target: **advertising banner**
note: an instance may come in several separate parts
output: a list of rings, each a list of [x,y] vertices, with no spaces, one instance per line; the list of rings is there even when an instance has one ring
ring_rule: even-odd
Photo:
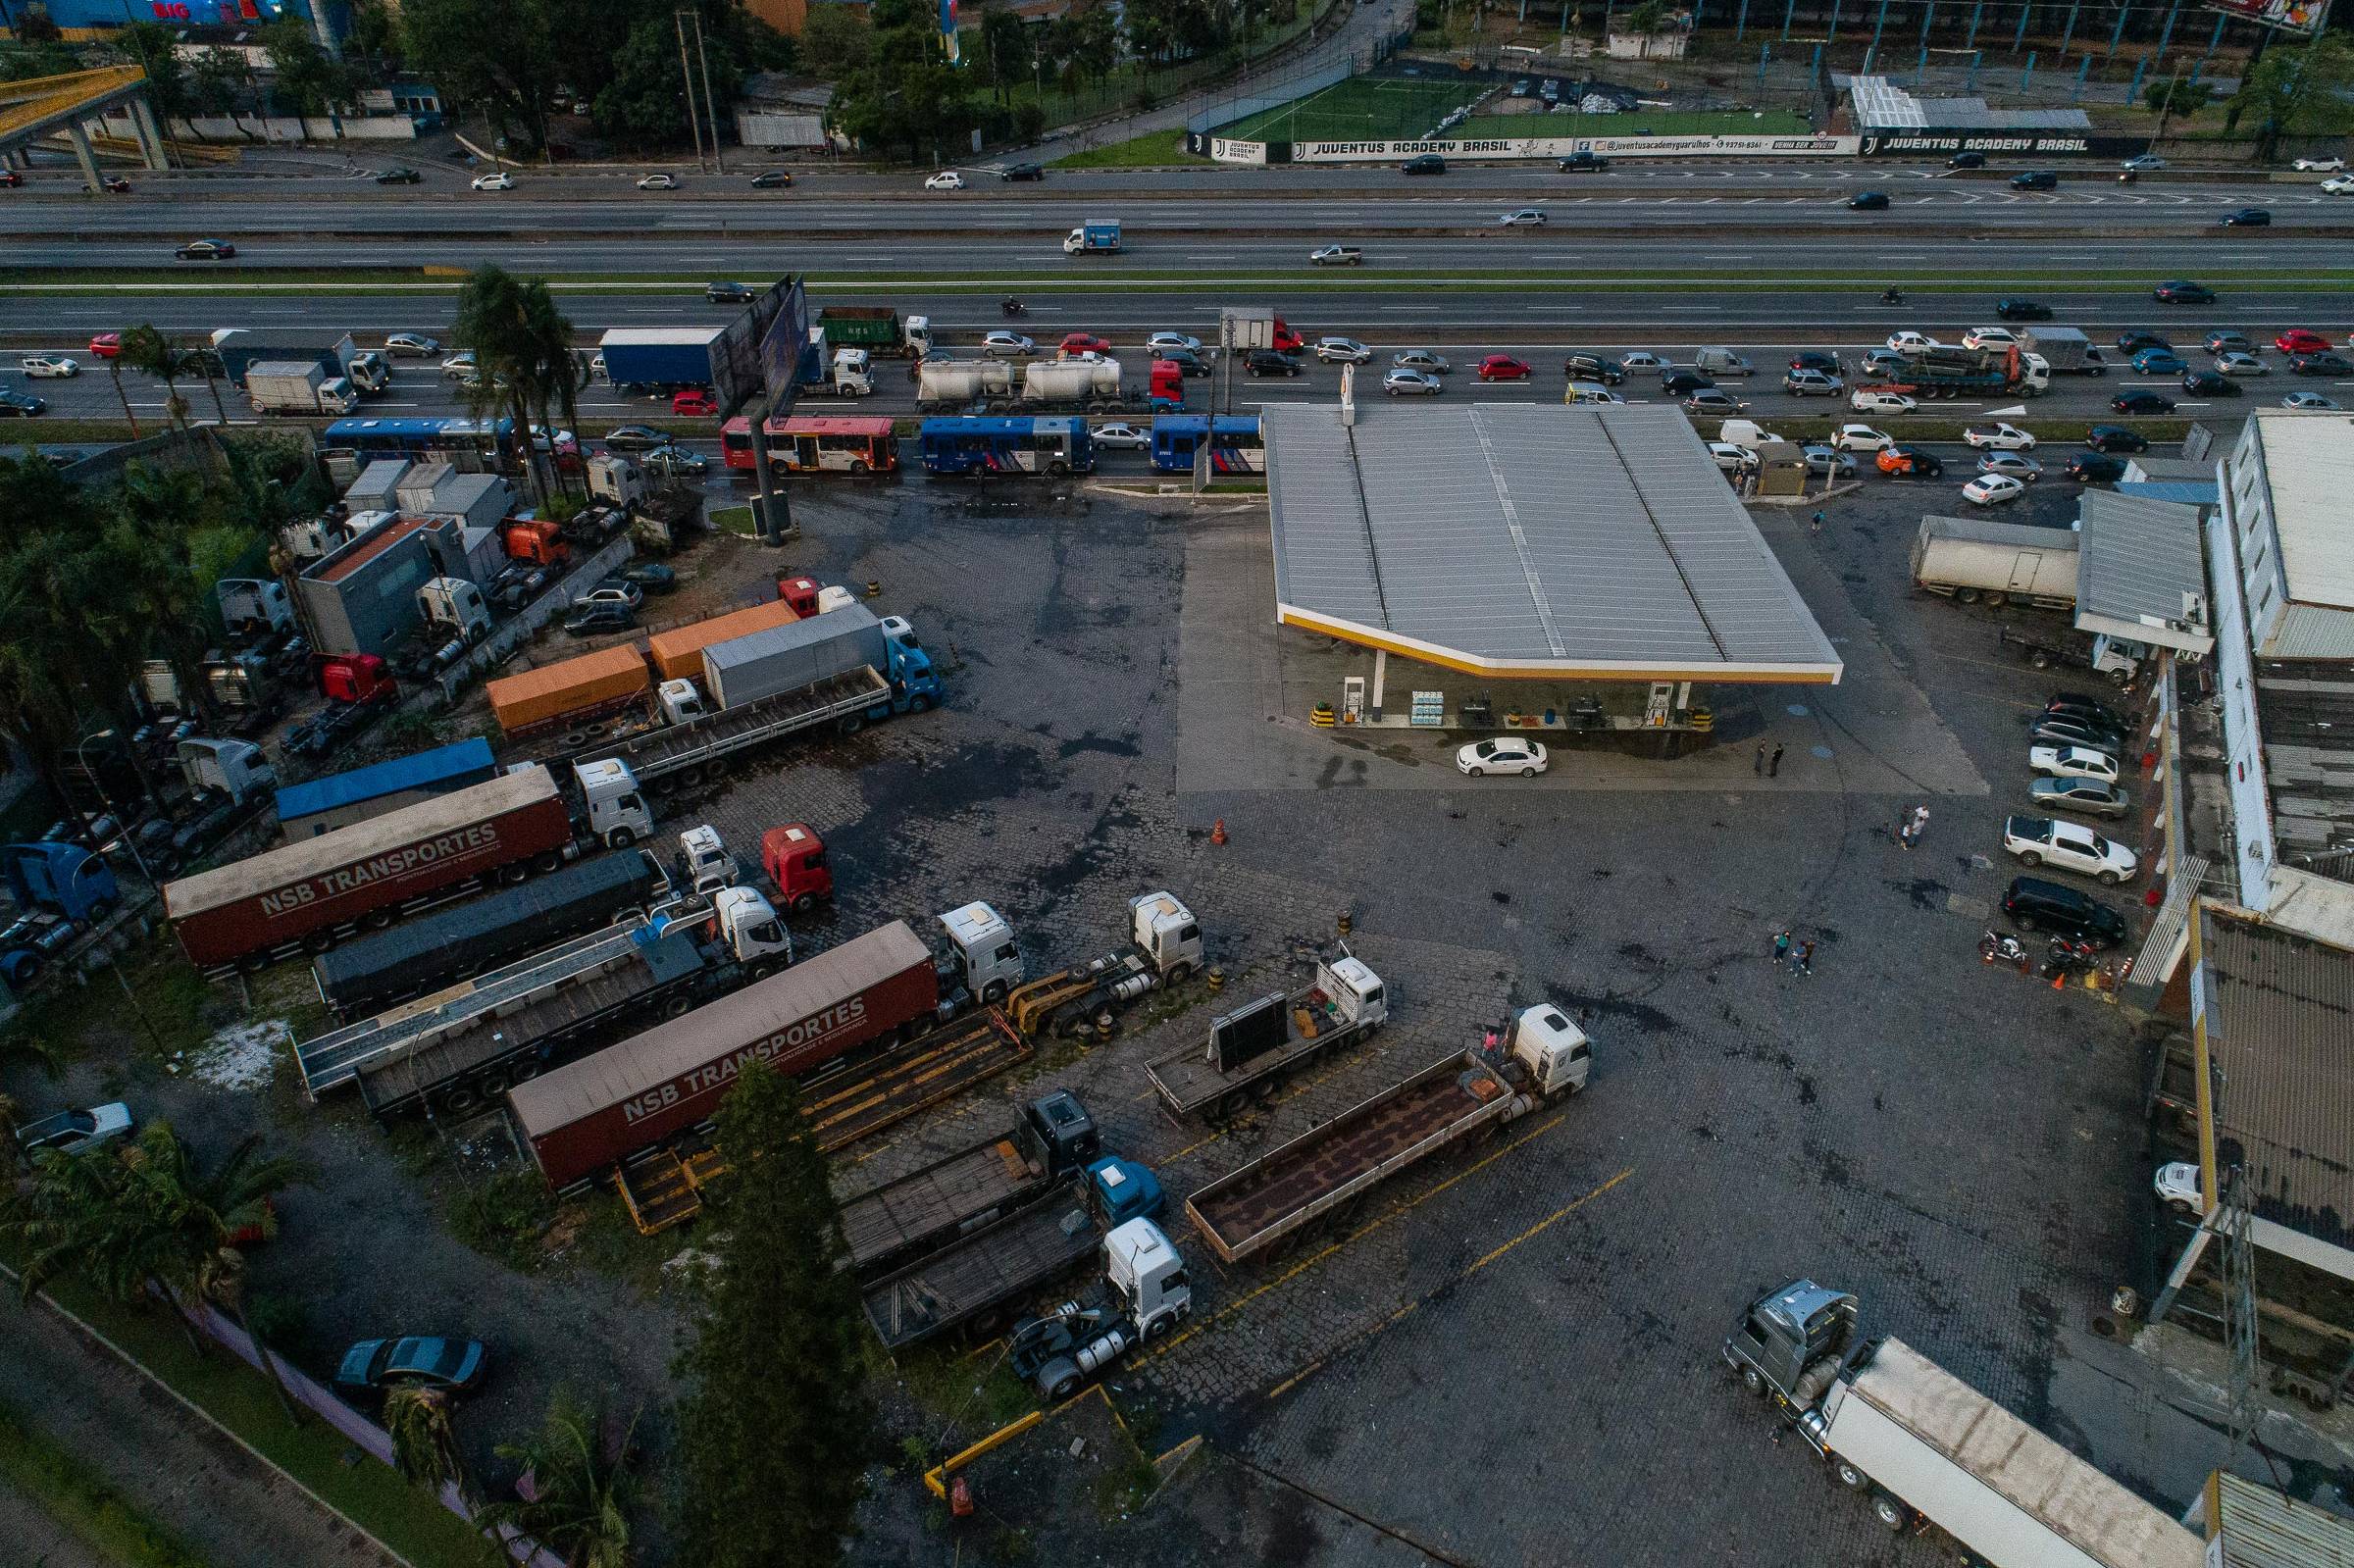
[[[1204,144],[1197,150],[1205,152],[1215,161],[1233,164],[1261,165],[1270,162],[1268,143],[1205,136],[1198,139]],[[1189,135],[1189,142],[1197,139]]]
[[[1612,136],[1464,140],[1415,139],[1393,141],[1297,141],[1290,144],[1290,161],[1297,163],[1394,161],[1426,153],[1464,159],[1559,159],[1580,152],[1628,157],[1818,157],[1855,156],[1860,148],[1860,137],[1797,135],[1649,136]]]
[[[2147,138],[2092,135],[2083,132],[1911,131],[1890,133],[1869,133],[1861,137],[1863,156],[1908,158],[1950,155],[1964,150],[1988,154],[2022,154],[2052,156],[2128,156],[2147,150]]]
[[[2256,25],[2304,35],[2317,34],[2327,21],[2330,0],[2211,0],[2207,8]]]

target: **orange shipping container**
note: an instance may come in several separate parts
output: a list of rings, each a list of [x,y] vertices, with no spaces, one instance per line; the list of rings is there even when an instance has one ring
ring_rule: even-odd
[[[486,687],[502,731],[511,735],[525,729],[594,708],[609,711],[648,689],[651,683],[642,653],[633,644],[623,644],[493,681]]]
[[[707,647],[797,621],[798,617],[786,602],[780,599],[672,630],[649,638],[648,653],[662,680],[693,679],[702,675],[702,651]]]

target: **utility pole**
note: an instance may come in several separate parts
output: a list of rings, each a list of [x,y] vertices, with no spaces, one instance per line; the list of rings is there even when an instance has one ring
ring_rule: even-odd
[[[695,51],[700,73],[705,121],[708,126],[713,164],[716,172],[722,175],[726,173],[720,135],[720,124],[710,88],[702,20],[699,11],[690,12],[694,25]]]
[[[683,76],[686,92],[688,113],[697,160],[698,172],[706,168],[702,147],[701,133],[695,103],[694,79],[686,37],[685,21],[686,11],[674,12],[674,20],[680,46]]]

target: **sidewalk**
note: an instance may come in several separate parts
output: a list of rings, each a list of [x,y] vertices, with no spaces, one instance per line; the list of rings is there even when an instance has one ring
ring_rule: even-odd
[[[343,1563],[358,1568],[403,1568],[403,1560],[380,1549],[284,1477],[44,1305],[17,1305],[0,1306],[0,1379],[21,1418],[94,1470],[131,1504],[180,1536],[214,1568],[317,1568]],[[0,1490],[0,1540],[37,1546],[61,1534],[28,1498]],[[47,1559],[61,1568],[86,1559],[77,1541]]]

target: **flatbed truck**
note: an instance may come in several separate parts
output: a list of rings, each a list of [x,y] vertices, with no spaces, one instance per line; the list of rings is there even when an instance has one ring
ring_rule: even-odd
[[[1313,984],[1288,993],[1273,993],[1213,1019],[1206,1046],[1185,1048],[1147,1065],[1148,1077],[1165,1109],[1179,1119],[1199,1117],[1215,1123],[1230,1119],[1254,1099],[1270,1093],[1282,1077],[1342,1048],[1363,1042],[1388,1017],[1386,990],[1379,977],[1358,959],[1346,956],[1334,962],[1319,961]]]
[[[1842,1485],[1868,1498],[1878,1520],[1893,1532],[1915,1532],[1924,1521],[1954,1538],[1974,1560],[2004,1568],[2197,1568],[2208,1560],[2203,1543],[2183,1526],[1898,1340],[1857,1340],[1857,1297],[1799,1279],[1760,1297],[1746,1308],[1723,1347],[1724,1360],[1830,1467]]]
[[[1200,1189],[1186,1201],[1187,1214],[1220,1260],[1233,1265],[1259,1254],[1421,1160],[1482,1129],[1499,1127],[1585,1085],[1591,1068],[1589,1039],[1557,1007],[1541,1005],[1520,1012],[1494,1052],[1480,1045],[1444,1059]]]
[[[2117,686],[2130,686],[2151,650],[2143,644],[2072,627],[2049,630],[2022,629],[2004,624],[1998,631],[1998,646],[2013,648],[2028,665],[2039,670],[2068,665],[2086,666],[2106,676]]]
[[[1200,926],[1188,907],[1171,893],[1161,889],[1129,898],[1130,940],[1096,959],[1049,974],[1015,987],[1004,998],[1005,1015],[1016,1030],[1027,1037],[1106,1038],[1116,1032],[1119,1011],[1140,996],[1181,985],[1203,965],[1203,947]]]
[[[1058,1089],[1025,1104],[1011,1127],[896,1179],[844,1200],[840,1208],[850,1269],[864,1276],[892,1268],[1051,1195],[1100,1154],[1100,1138],[1094,1120],[1074,1093]]]
[[[863,1310],[885,1350],[896,1352],[951,1331],[996,1324],[1006,1309],[1028,1300],[1075,1268],[1095,1251],[1100,1236],[1135,1218],[1149,1218],[1161,1204],[1160,1185],[1148,1167],[1108,1156],[1090,1165],[1083,1189],[1066,1200],[1033,1205],[971,1233],[957,1243],[873,1281],[862,1290]]]

